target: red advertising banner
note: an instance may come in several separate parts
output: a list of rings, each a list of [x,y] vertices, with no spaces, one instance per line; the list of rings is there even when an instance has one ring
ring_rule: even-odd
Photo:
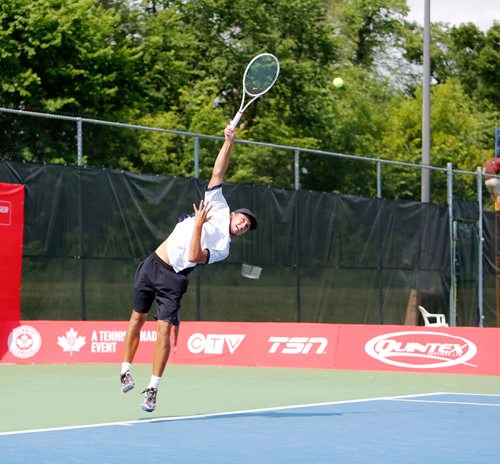
[[[129,321],[108,322],[94,321],[23,321],[10,330],[9,334],[0,341],[1,345],[5,343],[8,348],[0,362],[5,363],[108,363],[122,362],[123,344]],[[150,363],[156,339],[156,322],[146,322],[141,333],[141,343],[137,352],[135,362],[140,363]],[[4,353],[4,346],[0,346],[0,353]]]
[[[231,323],[209,322],[190,322],[181,324],[176,353],[176,363],[185,364],[198,364],[244,366],[281,367],[334,368],[335,350],[340,326],[331,324],[293,323]]]
[[[347,325],[303,323],[247,323],[225,322],[186,322],[181,323],[176,349],[172,351],[169,362],[177,364],[334,369],[490,375],[500,375],[500,329],[476,328],[433,328],[409,326]],[[122,361],[123,345],[128,322],[66,321],[24,321],[9,329],[8,334],[0,335],[0,363],[118,363]],[[141,342],[135,359],[135,363],[150,363],[156,340],[156,322],[146,322],[141,334]]]
[[[498,361],[500,354],[500,329],[463,327],[441,328],[396,326],[342,325],[340,329],[338,349],[336,355],[336,367],[342,369],[400,371],[462,374],[500,375],[500,365]]]
[[[24,186],[19,184],[8,184],[0,182],[0,280],[1,284],[0,299],[0,321],[20,321],[20,297],[23,241],[24,213]]]

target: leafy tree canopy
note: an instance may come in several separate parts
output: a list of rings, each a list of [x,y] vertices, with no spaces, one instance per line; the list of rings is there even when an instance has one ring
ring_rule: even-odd
[[[259,52],[269,51],[279,57],[282,71],[276,87],[248,109],[239,127],[239,138],[362,156],[421,163],[421,103],[422,27],[405,19],[409,9],[406,0],[31,0],[10,0],[0,4],[0,106],[52,111],[217,135],[239,107],[241,96],[241,77],[248,61]],[[464,170],[473,170],[493,153],[493,132],[499,125],[500,25],[496,22],[486,33],[473,24],[454,26],[437,23],[432,25],[432,164],[445,168],[447,161]],[[102,164],[133,170],[192,176],[193,140],[157,132],[113,132],[113,138],[94,128],[86,132],[86,160],[101,156]],[[301,156],[301,184],[305,188],[373,195],[375,164],[306,154]],[[293,158],[275,149],[237,145],[229,174],[232,181],[267,183],[290,189],[293,185]],[[384,195],[402,198],[419,198],[419,175],[414,171],[387,168],[384,172]],[[3,136],[23,140],[22,157],[32,159],[42,150],[51,162],[60,160],[59,148],[41,149],[41,141],[51,137],[21,137],[18,122],[1,117]],[[200,146],[202,176],[206,177],[217,150],[217,141]],[[434,199],[443,200],[444,190],[439,176],[433,175]],[[459,185],[464,196],[475,195],[473,181]],[[341,76],[346,84],[340,90],[331,84],[334,77]]]

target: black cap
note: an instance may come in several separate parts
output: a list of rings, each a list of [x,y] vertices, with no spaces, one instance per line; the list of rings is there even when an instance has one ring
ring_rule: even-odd
[[[234,211],[236,213],[241,213],[247,216],[250,220],[251,225],[250,226],[250,230],[255,230],[257,227],[257,221],[256,217],[253,212],[246,208],[241,208]]]

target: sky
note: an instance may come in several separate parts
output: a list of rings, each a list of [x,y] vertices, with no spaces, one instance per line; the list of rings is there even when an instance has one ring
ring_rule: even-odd
[[[463,23],[471,22],[475,24],[484,31],[490,28],[495,20],[500,23],[500,0],[430,0],[430,18],[431,22],[447,22],[456,25]],[[407,18],[423,25],[425,0],[407,0],[410,12]]]

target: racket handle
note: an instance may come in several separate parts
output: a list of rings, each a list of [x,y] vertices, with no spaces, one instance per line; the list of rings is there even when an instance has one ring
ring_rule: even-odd
[[[239,122],[243,114],[243,112],[242,111],[238,111],[231,122],[230,121],[230,126],[234,129],[235,129]]]

